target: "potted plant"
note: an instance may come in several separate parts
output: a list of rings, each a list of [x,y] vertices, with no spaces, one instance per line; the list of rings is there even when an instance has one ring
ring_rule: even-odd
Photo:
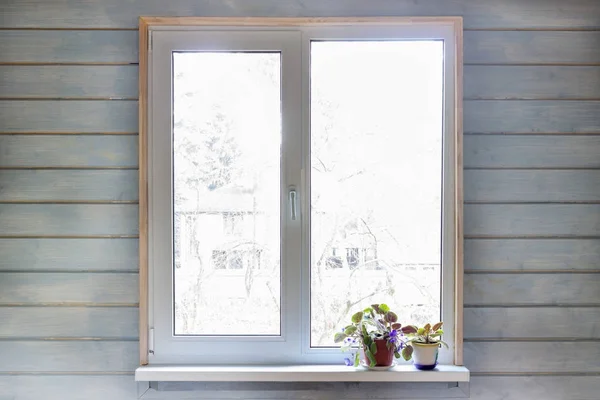
[[[406,345],[402,350],[402,355],[405,360],[413,359],[413,363],[416,368],[422,370],[431,370],[435,368],[437,364],[438,355],[440,344],[448,348],[447,344],[440,339],[444,331],[441,328],[444,323],[440,322],[433,325],[427,324],[420,328],[413,326],[405,326],[402,330],[407,336]]]
[[[398,317],[386,304],[374,304],[352,315],[350,324],[343,328],[341,332],[336,333],[334,339],[335,343],[342,343],[341,351],[354,351],[353,356],[345,359],[347,365],[360,366],[359,351],[363,356],[363,362],[365,366],[374,367],[389,367],[393,365],[394,357],[400,358],[399,352],[404,346],[402,338],[401,324],[397,323]]]

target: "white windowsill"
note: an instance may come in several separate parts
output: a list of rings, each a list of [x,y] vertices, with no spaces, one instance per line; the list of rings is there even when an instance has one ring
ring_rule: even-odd
[[[170,365],[152,366],[137,367],[135,374],[135,381],[147,381],[230,382],[468,382],[470,377],[469,370],[462,366],[439,365],[433,371],[419,371],[411,365],[396,366],[388,370],[380,371],[371,371],[365,368],[356,368],[339,365],[301,365],[279,366],[198,366]]]

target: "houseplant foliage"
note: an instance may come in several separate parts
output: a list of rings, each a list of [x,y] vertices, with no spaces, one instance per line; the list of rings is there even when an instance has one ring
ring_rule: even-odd
[[[436,368],[438,352],[440,345],[448,346],[441,338],[443,334],[442,326],[444,322],[439,322],[433,325],[427,324],[420,328],[413,326],[407,326],[403,328],[403,332],[407,337],[405,342],[406,344],[402,350],[402,357],[407,361],[413,358],[413,362],[416,368],[426,370]]]
[[[346,359],[346,365],[360,366],[360,358],[358,348],[363,354],[365,364],[371,367],[392,365],[394,357],[399,358],[404,345],[402,338],[402,329],[401,324],[397,322],[398,316],[385,304],[374,304],[352,315],[350,324],[344,327],[341,332],[336,333],[334,339],[335,343],[342,343],[341,347],[342,351],[354,351],[353,357]]]

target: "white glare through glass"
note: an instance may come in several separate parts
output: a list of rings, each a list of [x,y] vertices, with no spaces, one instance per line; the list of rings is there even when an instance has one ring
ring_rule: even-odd
[[[311,346],[334,346],[333,335],[349,323],[351,314],[375,303],[386,303],[398,314],[401,324],[435,323],[440,320],[441,268],[441,214],[443,91],[443,41],[331,41],[311,43]]]
[[[281,134],[280,53],[241,53],[182,52],[173,54],[173,165],[174,283],[175,335],[280,335],[280,180]]]

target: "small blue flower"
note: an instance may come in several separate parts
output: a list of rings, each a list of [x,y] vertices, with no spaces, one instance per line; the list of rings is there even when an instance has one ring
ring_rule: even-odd
[[[395,329],[391,331],[389,335],[389,336],[393,338],[397,337],[398,334],[397,329],[396,331]]]
[[[349,358],[344,358],[344,362],[346,366],[350,366],[354,365],[353,361]]]

